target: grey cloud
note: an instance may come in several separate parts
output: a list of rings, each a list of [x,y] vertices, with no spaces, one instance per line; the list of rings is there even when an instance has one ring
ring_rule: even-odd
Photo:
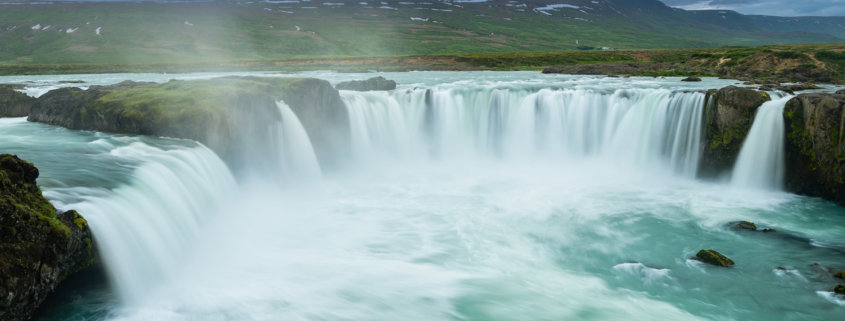
[[[666,4],[671,6],[694,10],[697,9],[723,9],[734,10],[744,14],[756,14],[782,16],[845,16],[845,0],[661,0]]]

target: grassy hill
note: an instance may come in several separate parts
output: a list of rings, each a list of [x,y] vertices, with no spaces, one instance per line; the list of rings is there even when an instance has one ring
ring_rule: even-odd
[[[341,58],[510,52],[537,52],[605,48],[625,49],[710,48],[731,45],[840,42],[845,33],[835,18],[826,19],[830,23],[818,24],[811,20],[783,23],[763,17],[744,16],[728,11],[693,12],[670,8],[655,0],[575,0],[537,1],[492,0],[483,2],[408,1],[270,0],[257,2],[225,1],[205,3],[63,3],[38,5],[18,4],[0,4],[0,65],[89,64],[172,64],[251,63],[257,61],[323,58]]]

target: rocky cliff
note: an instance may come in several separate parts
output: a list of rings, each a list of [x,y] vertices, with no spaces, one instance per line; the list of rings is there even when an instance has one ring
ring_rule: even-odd
[[[743,142],[751,127],[757,108],[770,99],[767,93],[746,88],[730,86],[717,90],[711,90],[707,93],[705,114],[704,133],[705,140],[699,171],[702,176],[717,176],[732,169],[741,149]]]
[[[75,88],[64,88],[51,91],[40,97],[33,106],[28,119],[68,128],[123,133],[164,136],[196,140],[210,147],[235,168],[254,159],[244,159],[243,155],[261,155],[260,144],[255,140],[267,136],[264,132],[274,122],[280,121],[281,115],[275,101],[284,100],[303,123],[321,161],[335,159],[333,153],[348,145],[348,115],[337,91],[327,81],[315,79],[240,77],[226,77],[206,80],[172,81],[162,84],[125,82],[110,86],[94,86],[87,90]],[[251,153],[244,153],[247,148]]]
[[[28,115],[31,107],[34,103],[35,99],[17,91],[12,86],[6,85],[0,85],[0,117],[23,117]]]
[[[61,281],[71,274],[93,264],[96,258],[91,235],[86,222],[77,212],[71,211],[60,213],[43,197],[35,182],[40,172],[33,165],[12,155],[2,154],[0,158],[0,320],[28,320],[34,311],[56,287]]]
[[[786,159],[787,167],[786,186],[789,191],[812,196],[820,196],[845,206],[845,133],[845,92],[841,91],[836,94],[801,94],[789,101],[785,107],[784,114],[786,133]]]

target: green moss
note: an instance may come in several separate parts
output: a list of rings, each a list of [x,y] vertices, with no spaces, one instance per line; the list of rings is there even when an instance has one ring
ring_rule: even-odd
[[[734,261],[728,258],[717,251],[711,249],[707,250],[702,249],[696,254],[695,258],[705,263],[725,267],[733,266],[735,263]]]

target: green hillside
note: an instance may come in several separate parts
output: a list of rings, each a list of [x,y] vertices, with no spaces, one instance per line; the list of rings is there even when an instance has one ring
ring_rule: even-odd
[[[223,1],[207,3],[71,3],[37,5],[0,5],[0,65],[51,64],[201,63],[312,58],[343,58],[380,56],[542,51],[612,48],[619,49],[706,48],[728,45],[746,45],[838,42],[842,40],[828,33],[807,32],[805,26],[784,26],[781,33],[771,26],[764,28],[750,18],[740,17],[744,24],[725,24],[705,17],[693,18],[690,12],[667,7],[657,0],[620,0],[514,1],[498,0],[476,3],[385,1],[294,1],[255,2]]]

